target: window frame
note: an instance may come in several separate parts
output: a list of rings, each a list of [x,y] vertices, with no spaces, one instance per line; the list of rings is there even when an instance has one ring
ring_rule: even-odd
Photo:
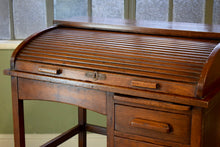
[[[213,18],[214,10],[213,12],[214,6],[214,0],[205,0],[205,4],[203,14],[204,12],[204,17],[201,23],[208,24],[213,24]],[[124,0],[124,19],[130,19],[135,20],[136,18],[136,0]],[[173,14],[174,0],[168,0],[169,2],[168,19],[169,22],[172,22],[173,20]],[[88,0],[88,16],[91,17],[92,15],[92,0]]]

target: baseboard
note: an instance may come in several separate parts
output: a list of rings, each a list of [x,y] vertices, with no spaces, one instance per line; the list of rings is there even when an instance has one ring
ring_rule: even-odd
[[[50,140],[51,139],[55,137],[60,134],[27,134],[25,135],[26,141],[26,147],[38,147],[43,144]],[[88,143],[87,147],[103,147],[107,146],[106,136],[90,133],[88,134],[87,135],[87,145]],[[13,147],[14,145],[13,139],[13,135],[11,134],[0,134],[0,147]],[[74,137],[60,145],[59,147],[71,147],[78,146],[78,136],[76,136]]]
[[[6,50],[4,49],[14,49],[23,41],[21,40],[0,40],[0,50],[2,49]]]

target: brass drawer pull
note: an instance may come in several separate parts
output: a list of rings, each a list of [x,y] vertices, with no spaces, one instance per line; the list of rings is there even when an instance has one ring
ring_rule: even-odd
[[[86,72],[85,75],[86,77],[91,78],[96,81],[97,80],[105,80],[106,79],[106,75],[104,74],[99,73],[95,71],[96,72]]]
[[[145,88],[158,89],[159,88],[159,84],[157,83],[149,82],[139,81],[133,80],[131,83],[132,86],[135,87]]]
[[[165,123],[159,122],[148,120],[146,120],[142,119],[137,118],[133,119],[130,123],[131,126],[133,127],[145,129],[151,130],[164,133],[169,133],[171,130],[170,125]]]
[[[38,70],[39,72],[52,74],[57,75],[61,74],[62,72],[62,70],[55,68],[41,67],[39,67]]]

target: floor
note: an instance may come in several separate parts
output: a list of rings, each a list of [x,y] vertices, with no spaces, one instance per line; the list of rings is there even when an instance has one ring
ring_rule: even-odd
[[[56,136],[60,134],[27,134],[26,137],[26,147],[38,147]],[[105,147],[107,146],[106,141],[107,143],[106,138],[107,140],[106,136],[90,133],[87,136],[88,142],[87,147]],[[13,135],[11,134],[0,134],[0,147],[12,147],[14,146],[13,139]],[[67,141],[58,147],[77,147],[78,145],[78,137],[76,136]]]

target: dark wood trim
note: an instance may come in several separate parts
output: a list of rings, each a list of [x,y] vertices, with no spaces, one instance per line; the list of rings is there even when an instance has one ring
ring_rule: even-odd
[[[12,93],[12,99],[13,117],[14,133],[14,137],[15,143],[16,141],[15,147],[25,147],[25,136],[24,119],[24,115],[23,100],[19,100],[18,91],[18,78],[16,77],[11,77]]]
[[[209,56],[206,63],[205,64],[201,73],[199,82],[198,83],[197,97],[203,97],[207,95],[211,91],[218,86],[219,82],[218,75],[220,73],[218,67],[218,62],[220,59],[220,42],[213,50]],[[214,86],[216,87],[213,87]]]
[[[80,132],[81,128],[81,127],[82,126],[78,125],[69,130],[56,137],[53,139],[42,145],[40,146],[43,147],[52,147],[57,146],[61,144],[72,137]]]
[[[114,147],[114,128],[115,120],[114,111],[115,107],[114,109],[113,93],[107,92],[107,146],[110,147]]]
[[[79,107],[78,110],[78,123],[81,128],[80,132],[79,133],[79,139],[78,137],[79,143],[79,147],[86,147],[87,141],[87,136],[86,138],[87,134],[86,129],[87,116],[86,109],[82,108]]]
[[[192,110],[192,114],[191,129],[191,146],[194,147],[200,147],[202,144],[202,109],[197,107],[194,107]]]
[[[107,129],[103,127],[98,126],[90,124],[86,124],[86,130],[90,132],[97,133],[98,134],[107,135]]]
[[[195,23],[191,23],[169,22],[165,22],[138,20],[115,19],[109,19],[89,17],[80,17],[78,18],[73,18],[69,20],[54,20],[54,24],[56,24],[60,26],[64,26],[80,28],[93,29],[111,31],[117,31],[133,33],[151,34],[153,35],[174,36],[179,37],[200,38],[213,40],[214,39],[219,40],[220,38],[220,26],[218,25],[211,25]]]
[[[120,137],[124,138],[131,139],[139,141],[153,143],[153,144],[162,145],[164,147],[169,147],[167,146],[172,147],[193,147],[195,146],[191,146],[187,144],[183,144],[176,142],[172,142],[164,140],[162,140],[154,138],[143,136],[138,135],[134,134],[125,133],[118,131],[114,131],[114,133],[116,137]]]

